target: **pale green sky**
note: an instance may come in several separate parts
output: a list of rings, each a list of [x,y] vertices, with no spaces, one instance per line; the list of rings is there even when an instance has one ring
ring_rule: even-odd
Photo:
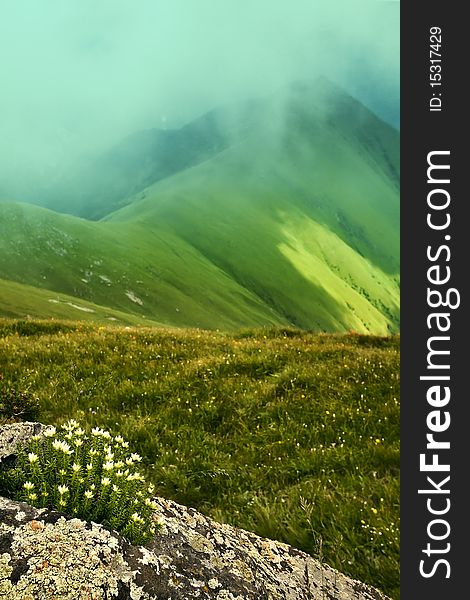
[[[385,117],[396,120],[398,114],[399,36],[398,4],[369,1],[322,2],[310,0],[1,0],[0,9],[0,159],[4,172],[22,171],[28,164],[34,170],[53,169],[64,161],[96,152],[138,129],[181,123],[221,103],[268,93],[291,81],[323,74],[346,86]]]

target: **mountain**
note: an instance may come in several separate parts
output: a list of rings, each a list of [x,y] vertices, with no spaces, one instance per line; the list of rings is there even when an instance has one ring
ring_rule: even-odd
[[[102,160],[120,166],[120,178],[105,174],[91,205],[92,194],[79,208],[89,219],[103,213],[103,220],[96,222],[25,204],[0,203],[0,277],[46,290],[168,325],[231,329],[239,326],[290,325],[316,330],[358,330],[385,334],[399,328],[399,134],[339,88],[322,79],[312,83],[299,83],[267,99],[209,113],[178,131],[166,132],[154,130],[131,136]],[[110,194],[101,196],[108,176],[115,185]],[[3,293],[0,284],[0,314]]]
[[[171,130],[152,129],[136,132],[101,156],[75,171],[50,182],[49,186],[42,189],[40,204],[57,211],[97,220],[127,204],[132,196],[155,182],[209,159],[246,136],[262,116],[262,102],[250,101],[240,105],[228,106],[213,110],[179,129]]]

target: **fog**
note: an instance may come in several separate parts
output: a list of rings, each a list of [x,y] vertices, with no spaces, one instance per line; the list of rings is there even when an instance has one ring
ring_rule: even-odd
[[[390,123],[398,126],[399,70],[399,2],[366,1],[322,2],[314,0],[94,0],[2,0],[0,7],[0,194],[21,200],[26,189],[104,151],[129,134],[141,129],[178,127],[215,106],[271,93],[291,82],[323,75],[344,87]]]

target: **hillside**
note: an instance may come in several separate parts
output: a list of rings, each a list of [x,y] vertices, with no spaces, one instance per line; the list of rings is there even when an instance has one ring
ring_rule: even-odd
[[[126,325],[141,326],[163,326],[162,324],[143,317],[97,305],[74,297],[44,289],[6,280],[0,279],[0,303],[2,316],[13,318],[19,314],[32,319],[47,315],[52,319],[80,320],[103,324],[117,323]]]
[[[284,324],[315,330],[354,330],[384,334],[399,328],[399,134],[345,93],[323,79],[311,84],[298,84],[261,103],[254,103],[222,117],[222,110],[203,117],[178,134],[182,145],[170,146],[165,132],[141,134],[121,146],[121,156],[131,175],[121,168],[122,177],[131,190],[144,184],[150,175],[159,180],[125,200],[126,206],[95,222],[24,204],[0,203],[0,276],[4,279],[42,288],[168,325],[231,329],[242,326]],[[109,199],[99,197],[95,211],[107,211]],[[148,174],[141,179],[138,164],[148,168]],[[186,145],[184,135],[200,142]],[[7,314],[0,295],[0,314]],[[19,306],[15,316],[25,316]]]
[[[26,204],[2,204],[0,208],[0,272],[4,279],[30,285],[53,292],[58,292],[105,307],[109,307],[140,318],[144,316],[168,325],[232,328],[245,321],[250,325],[281,322],[281,317],[271,316],[272,311],[254,296],[238,285],[192,247],[170,233],[160,232],[142,226],[126,224],[110,225],[90,222]],[[24,316],[24,312],[18,303],[16,310],[10,307],[10,316]],[[0,285],[0,307],[5,293]],[[43,316],[53,316],[48,310]],[[35,315],[42,310],[36,307]],[[6,312],[2,305],[2,315]]]

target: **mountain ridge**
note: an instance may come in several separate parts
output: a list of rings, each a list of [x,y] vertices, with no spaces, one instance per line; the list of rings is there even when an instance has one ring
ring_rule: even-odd
[[[332,119],[341,119],[341,105],[354,103],[357,115],[364,111],[378,119],[370,110],[335,84],[324,77],[309,81],[301,80],[281,88],[265,98],[251,99],[214,108],[180,127],[168,129],[151,128],[132,133],[76,174],[68,176],[42,192],[44,199],[40,204],[54,210],[94,220],[99,220],[130,203],[132,197],[154,183],[209,160],[248,136],[256,129],[268,127],[276,122],[275,131],[279,134],[280,124],[289,117],[289,112],[294,104],[294,112],[307,104],[307,98],[318,111],[329,110]],[[396,132],[393,127],[381,121],[383,125]],[[349,105],[348,118],[352,114]],[[101,202],[95,201],[98,194]]]

